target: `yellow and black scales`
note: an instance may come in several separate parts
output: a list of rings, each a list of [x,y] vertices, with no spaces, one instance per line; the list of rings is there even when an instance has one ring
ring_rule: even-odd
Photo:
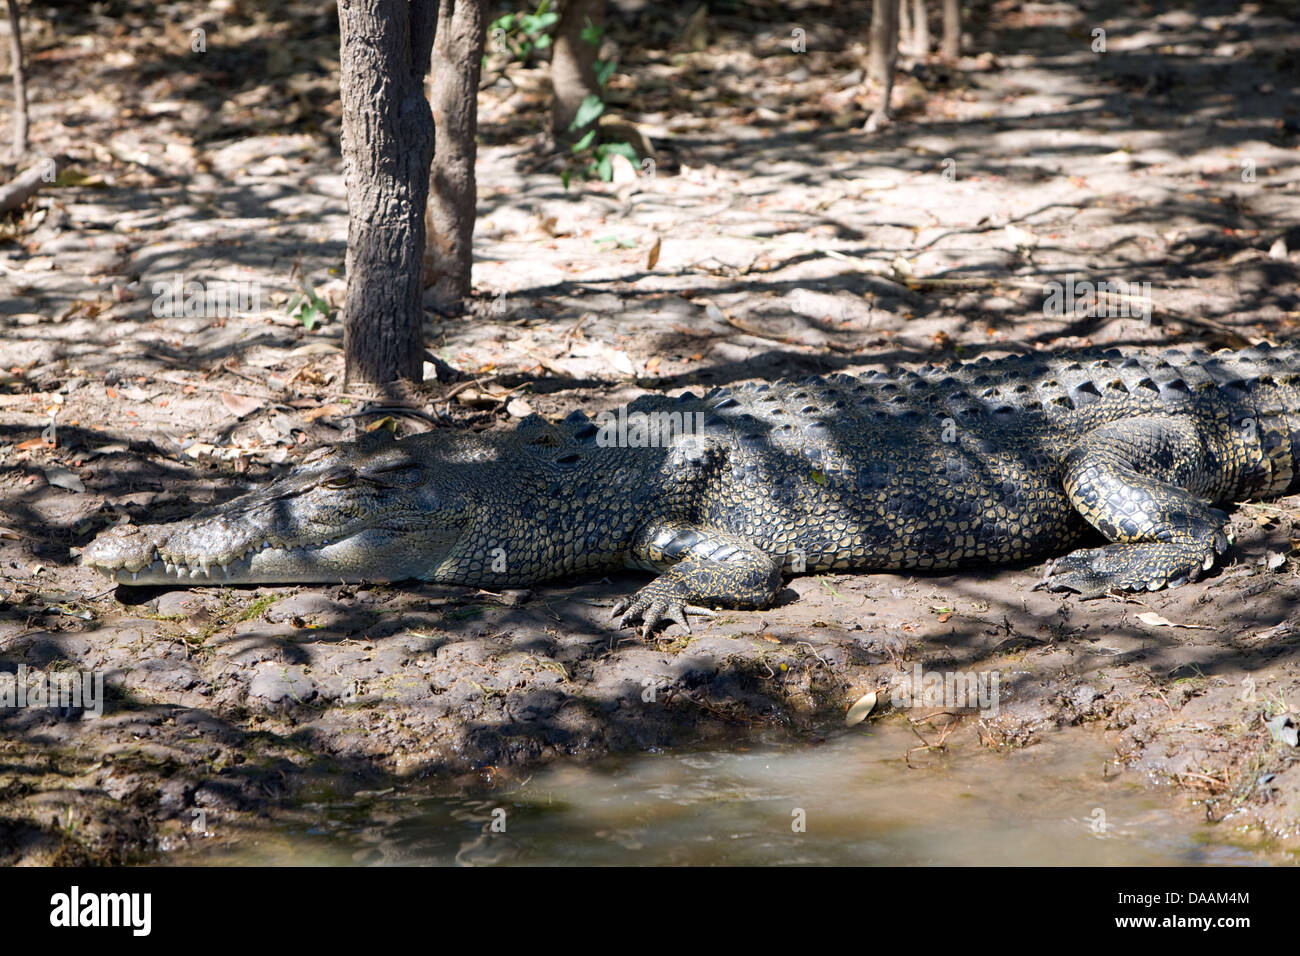
[[[1281,494],[1295,487],[1300,455],[1300,350],[1260,346],[1242,351],[1084,352],[1028,355],[894,372],[741,385],[700,395],[644,396],[627,407],[627,413],[701,413],[701,432],[676,435],[665,447],[610,447],[595,423],[578,411],[556,425],[532,415],[513,431],[480,434],[433,432],[391,443],[342,446],[271,485],[186,522],[111,529],[89,546],[83,559],[129,583],[192,581],[395,580],[412,577],[490,587],[517,586],[626,565],[662,572],[615,611],[624,625],[685,624],[688,606],[763,607],[775,600],[784,572],[980,568],[1060,554],[1087,537],[1089,524],[1112,543],[1069,553],[1049,565],[1045,585],[1092,594],[1112,589],[1158,589],[1198,578],[1227,547],[1226,516],[1213,505]]]

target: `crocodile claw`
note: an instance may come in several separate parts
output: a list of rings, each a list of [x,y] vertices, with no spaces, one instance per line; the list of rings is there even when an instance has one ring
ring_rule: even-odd
[[[709,609],[688,604],[684,595],[680,594],[670,585],[653,582],[632,596],[619,600],[612,609],[611,617],[618,619],[618,627],[630,627],[640,624],[640,636],[646,640],[662,625],[674,623],[681,627],[688,635],[692,633],[688,615],[693,614],[713,618],[713,612]]]

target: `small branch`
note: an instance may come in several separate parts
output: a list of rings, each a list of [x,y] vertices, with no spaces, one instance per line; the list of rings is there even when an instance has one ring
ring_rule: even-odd
[[[43,159],[0,188],[0,214],[19,207],[44,186],[48,185],[57,179],[58,161],[50,159]]]

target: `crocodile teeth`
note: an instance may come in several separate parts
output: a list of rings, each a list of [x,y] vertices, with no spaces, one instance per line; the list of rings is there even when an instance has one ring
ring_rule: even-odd
[[[229,578],[229,564],[222,564],[221,567],[224,574],[227,579]]]
[[[133,581],[138,579],[138,572],[134,571],[131,572]]]

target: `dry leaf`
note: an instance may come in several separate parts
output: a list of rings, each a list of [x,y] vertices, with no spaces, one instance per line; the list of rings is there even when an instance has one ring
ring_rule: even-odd
[[[1039,243],[1039,237],[1030,231],[1023,229],[1012,224],[1008,224],[1004,230],[1007,237],[1019,248],[1035,248]]]
[[[61,467],[55,467],[43,470],[47,481],[50,485],[79,493],[83,493],[87,490],[80,478],[69,469]]]
[[[221,402],[226,409],[238,418],[242,418],[261,408],[263,404],[262,400],[223,391],[220,395]]]
[[[631,376],[635,376],[636,370],[631,358],[625,352],[618,350],[611,350],[610,355],[610,361],[615,370],[623,374]]]
[[[1153,612],[1147,612],[1142,614],[1137,615],[1138,620],[1150,626],[1158,626],[1191,629],[1198,629],[1213,630],[1213,628],[1208,626],[1184,624],[1173,622]]]
[[[872,691],[859,698],[849,709],[845,718],[845,725],[850,728],[863,721],[872,711],[875,707],[877,702],[877,693]]]
[[[655,240],[648,254],[646,266],[647,271],[653,270],[656,266],[659,259],[661,247],[661,237],[656,236]]]
[[[329,403],[307,411],[303,412],[302,417],[305,422],[312,422],[322,417],[342,415],[346,410],[343,406],[336,403]]]
[[[616,186],[626,185],[638,181],[638,170],[627,157],[620,154],[613,154],[609,156],[611,163],[611,181]]]
[[[290,351],[288,356],[295,357],[318,354],[337,353],[343,351],[336,345],[325,342],[314,342],[296,348]]]
[[[93,448],[82,457],[86,460],[98,456],[125,453],[130,449],[126,442],[114,442]]]

